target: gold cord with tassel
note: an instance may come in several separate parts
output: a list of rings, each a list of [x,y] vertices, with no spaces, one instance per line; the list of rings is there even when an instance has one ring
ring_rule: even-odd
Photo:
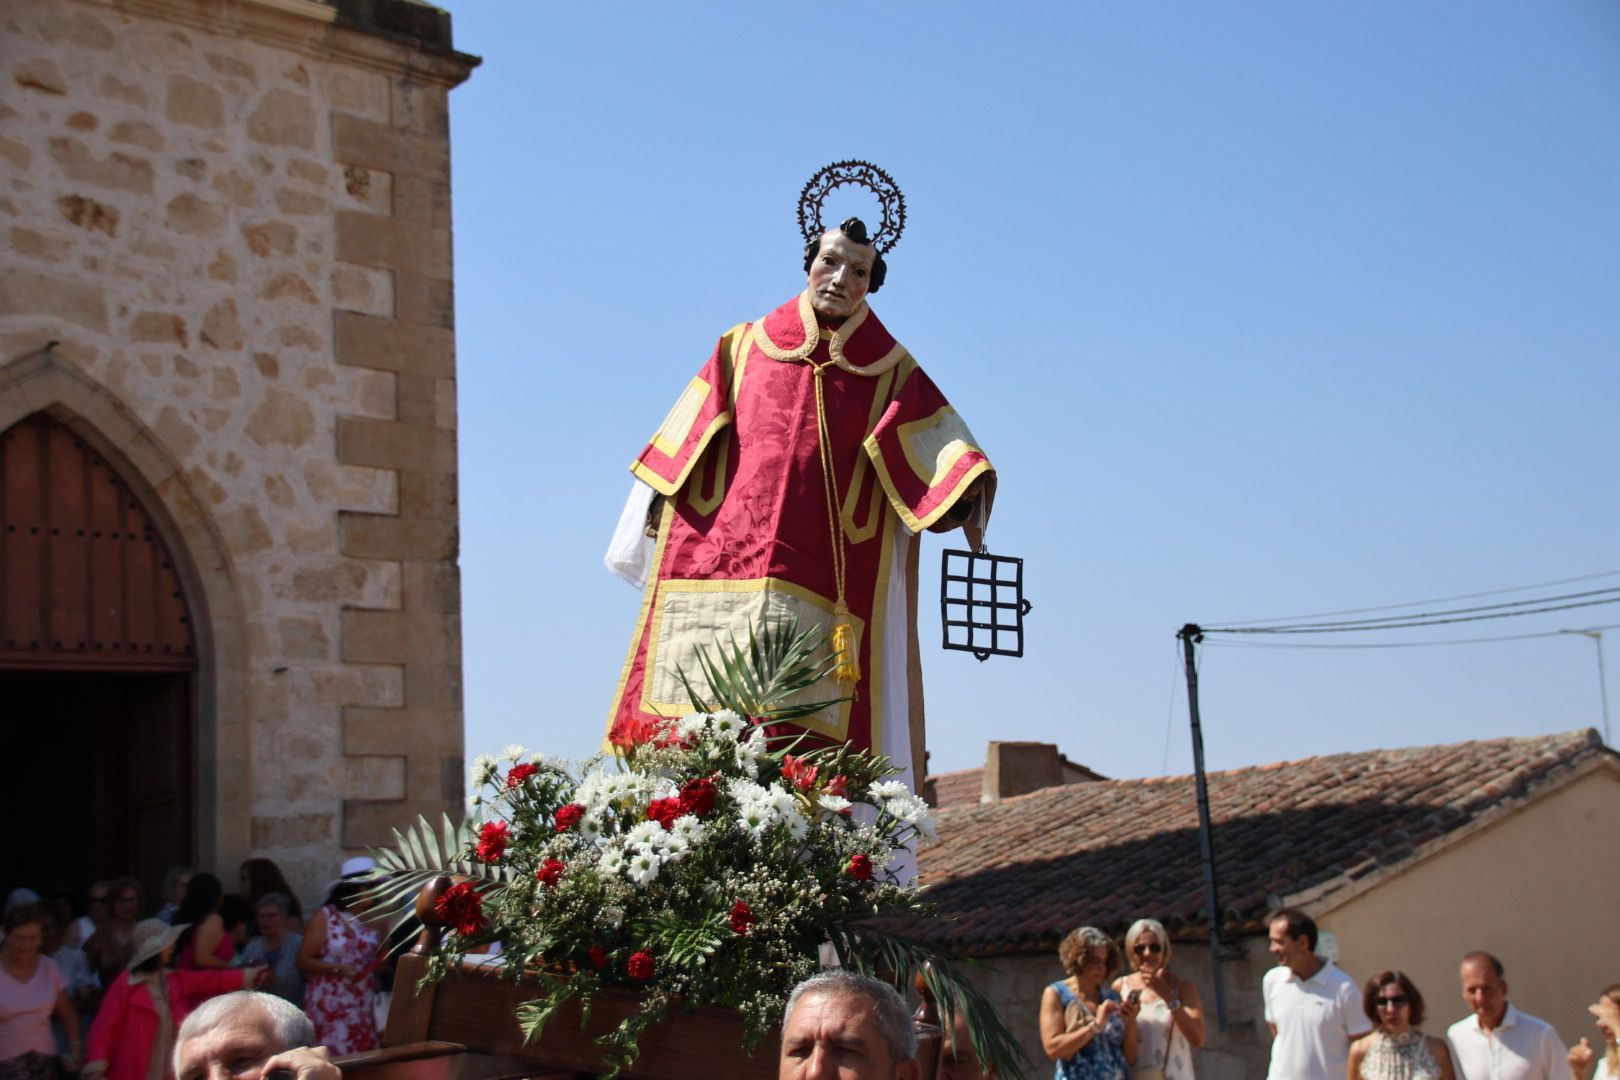
[[[830,648],[837,662],[833,674],[839,683],[849,685],[857,684],[861,676],[854,625],[846,602],[845,591],[846,576],[844,538],[838,511],[833,464],[823,391],[823,375],[831,360],[823,364],[811,363],[814,375],[819,445],[828,515],[836,592],[836,601]]]

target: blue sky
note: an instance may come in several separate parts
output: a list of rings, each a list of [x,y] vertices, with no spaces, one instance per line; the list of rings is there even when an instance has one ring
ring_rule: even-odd
[[[1620,386],[1620,7],[1600,1],[1259,4],[511,4],[450,0],[458,46],[485,63],[452,97],[468,755],[514,742],[576,758],[595,748],[640,598],[598,561],[630,483],[626,467],[725,328],[783,302],[802,286],[794,208],[803,181],[829,160],[864,157],[885,167],[905,190],[910,220],[874,309],[954,401],[1001,474],[990,548],[1024,557],[1032,612],[1025,658],[986,661],[938,649],[937,613],[923,615],[930,749],[936,771],[980,763],[989,737],[1044,740],[1111,776],[1191,769],[1174,631],[1185,622],[1220,623],[1444,597],[1620,570],[1615,420]],[[1593,642],[1568,635],[1480,645],[1364,650],[1205,648],[1201,663],[1207,762],[1218,768],[1355,749],[1565,730],[1601,720]],[[1620,624],[1618,606],[1358,640],[1448,640]],[[1612,703],[1620,709],[1619,630],[1608,636]],[[940,538],[924,547],[925,597],[936,589]],[[1620,574],[1569,588],[1620,587]]]

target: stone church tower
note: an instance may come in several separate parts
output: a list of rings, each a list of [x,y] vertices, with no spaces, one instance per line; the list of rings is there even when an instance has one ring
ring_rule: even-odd
[[[344,855],[387,840],[389,827],[458,807],[463,791],[456,420],[447,97],[479,61],[452,49],[448,14],[411,0],[0,0],[0,738],[5,777],[0,787],[0,885],[80,893],[91,878],[133,872],[152,890],[170,863],[194,862],[234,887],[238,863],[252,854],[274,858],[309,905]]]

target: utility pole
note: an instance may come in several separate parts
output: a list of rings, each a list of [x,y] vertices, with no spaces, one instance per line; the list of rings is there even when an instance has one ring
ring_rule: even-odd
[[[1198,625],[1189,622],[1178,631],[1177,636],[1182,643],[1185,664],[1200,832],[1200,852],[1203,871],[1210,942],[1210,950],[1217,1018],[1220,1029],[1224,1032],[1227,1027],[1227,1014],[1221,965],[1220,911],[1214,852],[1213,836],[1201,730],[1194,645],[1202,640],[1204,634]]]
[[[1584,636],[1592,639],[1596,647],[1603,725],[1603,740],[1605,745],[1613,746],[1610,734],[1609,710],[1602,640],[1603,632],[1599,630],[1581,629],[1563,629],[1560,633]]]

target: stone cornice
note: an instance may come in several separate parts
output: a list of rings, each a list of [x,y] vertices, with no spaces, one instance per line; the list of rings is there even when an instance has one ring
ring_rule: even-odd
[[[453,87],[466,80],[482,58],[401,34],[366,26],[342,18],[338,7],[314,0],[181,0],[85,0],[97,6],[161,19],[203,31],[251,38],[319,58],[336,58],[396,74],[407,74],[420,81]]]

